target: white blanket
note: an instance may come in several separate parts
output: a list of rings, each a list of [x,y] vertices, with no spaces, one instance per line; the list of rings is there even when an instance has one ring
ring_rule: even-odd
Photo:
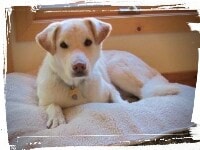
[[[91,146],[114,145],[131,145],[151,139],[160,137],[166,134],[184,130],[192,126],[191,119],[192,115],[195,89],[191,87],[179,84],[181,91],[179,95],[156,97],[148,98],[132,103],[126,105],[122,105],[117,103],[94,103],[86,104],[63,110],[68,123],[59,126],[53,129],[47,129],[46,127],[47,115],[43,107],[38,107],[37,102],[35,76],[17,73],[7,74],[6,89],[6,99],[7,121],[9,141],[10,145],[14,145],[20,149],[24,148],[45,147],[68,146]]]

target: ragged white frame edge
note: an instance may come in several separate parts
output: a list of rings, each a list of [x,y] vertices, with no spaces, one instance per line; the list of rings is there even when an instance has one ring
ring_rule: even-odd
[[[199,112],[200,108],[199,110],[200,102],[200,71],[199,73],[200,69],[200,63],[199,63],[200,61],[198,60],[198,69],[197,80],[195,94],[194,105],[193,109],[192,122],[196,123],[196,127],[191,127],[190,129],[192,136],[193,140],[200,140],[200,113]],[[189,23],[189,25],[192,31],[198,31],[200,35],[200,23]],[[200,48],[198,48],[198,59],[200,58]]]
[[[2,72],[0,75],[0,121],[1,119],[0,128],[0,139],[1,149],[5,150],[10,148],[8,141],[7,128],[6,120],[5,103],[5,95],[4,91],[5,81],[5,74],[3,74],[3,70],[4,68],[6,72],[7,61],[6,63],[7,49],[7,43],[6,22],[5,9],[7,8],[11,8],[11,6],[22,6],[26,5],[35,6],[38,4],[45,4],[45,3],[41,3],[40,0],[30,1],[32,0],[23,0],[19,1],[10,0],[2,2],[0,2],[0,14],[0,20],[2,21],[0,25],[0,33],[4,33],[1,35],[4,35],[0,39],[0,68]],[[197,124],[197,127],[194,127],[190,129],[191,132],[194,140],[200,140],[200,107],[200,73],[198,72],[197,80],[197,84],[195,94],[194,106],[193,110],[192,121],[193,122]],[[200,147],[200,143],[185,143],[181,144],[173,144],[162,146],[160,145],[142,146],[142,149],[150,149],[148,148],[157,149],[173,149],[177,148],[186,149],[193,149],[199,147]],[[200,6],[198,0],[179,0],[181,4],[183,3],[188,7],[192,9],[196,9],[200,11],[200,8],[196,8]],[[85,150],[94,149],[94,147],[70,147],[72,146],[63,148],[61,147],[56,149],[68,149],[72,150],[85,149]],[[191,28],[191,30],[194,30],[200,32],[200,24],[189,24]],[[100,150],[108,149],[112,149],[114,147],[95,147]],[[132,147],[115,147],[115,149],[128,149],[132,149]],[[198,48],[199,59],[200,57],[200,48]],[[159,2],[160,4],[162,0],[157,0],[155,3]],[[198,70],[200,70],[200,65],[198,61]],[[138,147],[133,147],[136,148],[141,149],[141,146],[136,146]],[[48,149],[46,148],[41,148],[44,149]],[[170,2],[174,2],[173,0]],[[10,13],[9,11],[8,9],[8,13]]]

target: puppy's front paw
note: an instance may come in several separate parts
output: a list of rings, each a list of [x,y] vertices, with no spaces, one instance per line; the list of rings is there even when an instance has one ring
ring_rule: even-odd
[[[66,123],[65,118],[62,111],[61,107],[55,104],[52,104],[48,106],[47,110],[46,110],[48,115],[47,128],[54,128],[60,125],[60,124],[64,124]]]
[[[61,124],[65,124],[66,122],[64,117],[51,117],[53,118],[49,118],[47,122],[47,128],[54,128],[60,125]]]

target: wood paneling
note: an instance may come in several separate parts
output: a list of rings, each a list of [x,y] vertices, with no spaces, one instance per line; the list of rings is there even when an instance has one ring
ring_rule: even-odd
[[[196,87],[197,75],[197,71],[185,71],[187,72],[182,72],[168,73],[164,73],[163,76],[164,76],[171,82],[175,82],[191,86]]]
[[[30,7],[25,6],[23,7],[15,6],[13,8],[15,29],[16,35],[16,41],[30,41],[34,40],[36,34],[39,32],[51,22],[60,21],[68,18],[81,17],[97,17],[97,18],[112,24],[113,28],[111,35],[129,35],[134,34],[155,33],[178,32],[183,32],[190,31],[190,29],[186,22],[200,22],[197,11],[195,10],[158,10],[142,9],[138,12],[134,14],[121,14],[119,10],[109,7],[103,10],[97,7],[92,8],[88,9],[75,9],[70,8],[63,10],[64,9],[54,10],[34,10]]]

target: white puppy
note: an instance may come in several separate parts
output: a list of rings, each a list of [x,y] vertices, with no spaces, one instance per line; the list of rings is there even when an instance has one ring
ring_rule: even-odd
[[[47,128],[53,128],[61,124],[65,123],[65,119],[61,109],[64,108],[90,102],[107,102],[111,101],[113,102],[128,103],[121,98],[120,94],[113,85],[113,84],[125,91],[135,95],[140,98],[154,96],[158,95],[177,94],[178,90],[175,86],[171,84],[156,71],[148,66],[142,61],[140,59],[129,53],[120,51],[111,51],[103,52],[101,49],[103,40],[108,36],[111,30],[111,25],[94,18],[86,18],[82,19],[70,19],[60,22],[52,23],[36,36],[37,43],[44,49],[48,51],[38,74],[37,83],[37,94],[39,98],[39,105],[48,107],[46,109],[48,115]]]

